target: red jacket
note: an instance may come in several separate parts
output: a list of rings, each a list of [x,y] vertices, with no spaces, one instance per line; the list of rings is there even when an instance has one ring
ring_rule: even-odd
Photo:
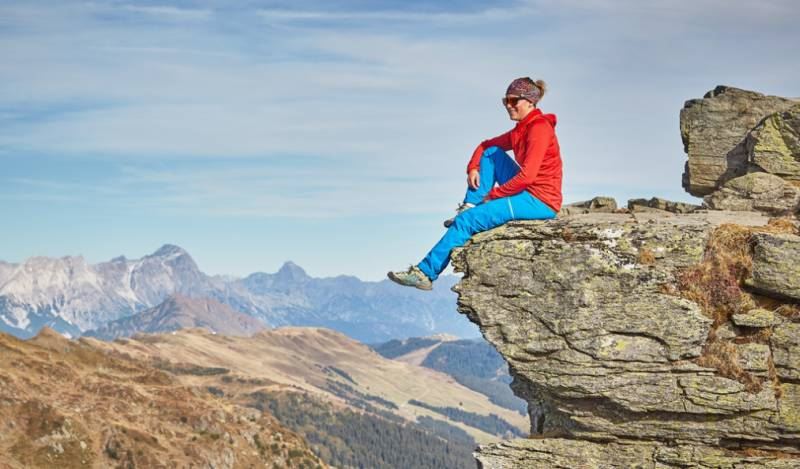
[[[494,188],[488,194],[489,199],[511,196],[526,190],[558,213],[562,203],[562,164],[559,145],[554,130],[557,117],[553,114],[543,114],[538,108],[531,112],[511,130],[499,136],[481,142],[475,150],[467,167],[467,174],[473,169],[478,169],[483,152],[489,147],[497,146],[506,151],[513,150],[514,158],[521,168],[519,173],[504,184]]]

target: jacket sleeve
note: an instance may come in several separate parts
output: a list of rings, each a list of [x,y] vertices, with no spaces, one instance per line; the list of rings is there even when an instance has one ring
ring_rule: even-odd
[[[523,158],[520,170],[518,174],[501,186],[496,187],[490,191],[487,197],[493,199],[510,196],[520,193],[533,183],[538,173],[547,150],[552,141],[554,134],[554,130],[551,124],[543,119],[538,119],[532,123],[527,136],[526,152]]]
[[[501,148],[505,151],[508,151],[512,149],[511,140],[511,130],[505,133],[493,138],[484,141],[479,144],[473,153],[473,154],[467,167],[467,173],[474,169],[479,169],[480,164],[480,160],[485,150],[493,146],[497,146]]]

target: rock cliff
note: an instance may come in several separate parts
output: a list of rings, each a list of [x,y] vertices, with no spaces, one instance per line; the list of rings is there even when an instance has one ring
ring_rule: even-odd
[[[590,213],[544,222],[514,222],[476,236],[453,256],[454,267],[465,275],[457,287],[459,310],[480,326],[484,335],[507,359],[514,379],[513,390],[529,402],[532,437],[480,448],[477,458],[483,468],[537,467],[592,468],[762,467],[781,468],[800,467],[800,310],[792,302],[798,298],[798,272],[795,262],[779,253],[796,253],[800,243],[795,222],[782,219],[775,222],[760,214],[709,211],[683,215],[657,211],[631,214]]]

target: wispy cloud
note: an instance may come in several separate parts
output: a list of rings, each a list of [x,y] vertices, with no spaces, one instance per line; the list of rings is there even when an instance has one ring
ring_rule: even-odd
[[[271,168],[250,165],[231,167],[216,165],[212,169],[183,164],[177,167],[126,166],[115,176],[72,182],[40,178],[12,178],[4,181],[5,193],[0,192],[0,198],[11,200],[44,201],[70,203],[88,203],[123,211],[156,214],[232,218],[241,217],[267,218],[272,217],[322,219],[346,216],[428,213],[440,212],[443,208],[430,203],[430,198],[441,198],[447,190],[447,185],[438,188],[432,177],[392,177],[376,169],[354,173],[345,168],[327,166],[324,179],[319,176],[319,169],[301,164],[286,164]],[[400,194],[402,203],[396,203]]]
[[[335,22],[339,21],[354,22],[364,22],[369,25],[373,22],[410,22],[442,25],[447,24],[467,25],[482,22],[492,22],[507,20],[511,17],[528,14],[532,12],[530,8],[523,4],[504,8],[491,8],[470,12],[437,12],[389,10],[375,11],[342,11],[320,10],[286,9],[262,9],[258,11],[258,15],[269,23],[288,21],[316,21]],[[381,27],[392,29],[391,25],[380,23]]]
[[[208,9],[194,9],[180,8],[168,5],[156,6],[128,5],[123,5],[122,8],[130,12],[147,15],[159,19],[174,21],[205,21],[211,18],[213,11]]]

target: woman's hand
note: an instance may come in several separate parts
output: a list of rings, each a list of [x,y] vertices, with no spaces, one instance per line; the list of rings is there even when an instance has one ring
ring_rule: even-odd
[[[478,169],[474,169],[469,172],[467,179],[468,183],[468,184],[472,189],[476,189],[479,187],[480,183],[480,177]]]

